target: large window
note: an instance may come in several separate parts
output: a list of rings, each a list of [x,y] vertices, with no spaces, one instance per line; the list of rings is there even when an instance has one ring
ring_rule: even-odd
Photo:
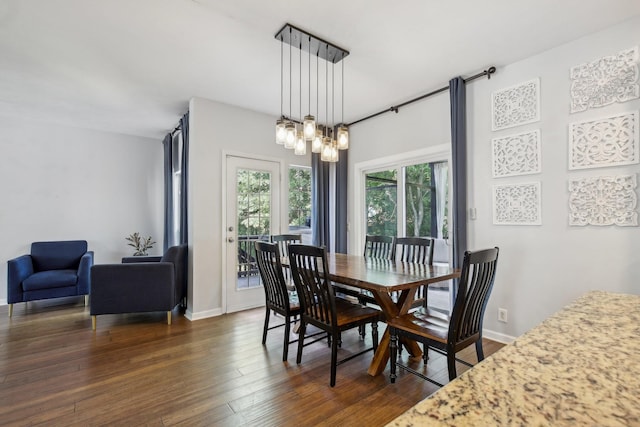
[[[289,232],[302,234],[303,243],[311,243],[311,167],[293,166],[289,168]]]
[[[370,172],[365,174],[366,234],[394,236],[447,237],[447,196],[448,186],[446,162],[433,162],[404,165],[380,171]]]

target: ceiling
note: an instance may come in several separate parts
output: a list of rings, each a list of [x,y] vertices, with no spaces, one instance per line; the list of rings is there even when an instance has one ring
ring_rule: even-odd
[[[0,0],[0,116],[42,121],[161,139],[187,110],[189,98],[197,96],[278,116],[280,112],[280,44],[273,36],[287,21],[351,52],[345,61],[345,122],[349,122],[442,86],[454,75],[470,76],[493,65],[500,67],[640,15],[640,0],[461,0],[453,1],[431,0],[269,0]]]

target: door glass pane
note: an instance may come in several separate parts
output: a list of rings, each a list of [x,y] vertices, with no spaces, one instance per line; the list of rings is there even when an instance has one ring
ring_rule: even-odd
[[[256,262],[254,240],[268,240],[270,234],[271,194],[271,174],[267,172],[242,169],[238,169],[237,174],[237,225],[238,247],[237,289],[261,286],[260,278]]]
[[[432,219],[435,220],[435,216],[432,217],[432,210],[435,214],[435,208],[431,202],[435,203],[435,187],[432,182],[431,164],[427,163],[423,163],[404,167],[405,185],[405,198],[406,226],[405,235],[416,237],[428,237],[432,236],[432,229],[437,228],[432,223]]]
[[[396,236],[397,230],[397,169],[370,173],[366,174],[365,182],[366,196],[366,217],[367,224],[366,229],[366,233],[370,235],[375,235]]]

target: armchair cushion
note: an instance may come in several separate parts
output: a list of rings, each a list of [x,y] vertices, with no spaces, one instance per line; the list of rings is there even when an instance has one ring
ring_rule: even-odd
[[[53,288],[72,286],[76,285],[78,278],[76,270],[53,270],[49,271],[45,271],[34,273],[22,282],[22,287],[24,291],[30,291]]]

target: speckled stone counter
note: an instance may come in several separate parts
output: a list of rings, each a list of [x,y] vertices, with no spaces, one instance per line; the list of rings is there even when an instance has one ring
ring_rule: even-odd
[[[640,426],[640,296],[593,291],[583,296],[542,323],[415,406],[387,426]]]

